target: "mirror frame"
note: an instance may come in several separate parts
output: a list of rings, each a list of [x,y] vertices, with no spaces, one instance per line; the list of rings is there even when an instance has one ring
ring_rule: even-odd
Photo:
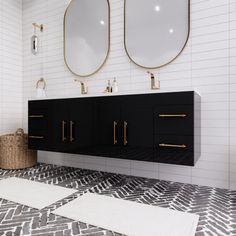
[[[163,64],[156,67],[146,67],[139,64],[133,60],[128,51],[126,44],[126,13],[127,15],[126,2],[129,0],[124,0],[124,47],[127,55],[132,62],[136,65],[142,68],[149,69],[156,69],[161,68],[168,65],[178,58],[180,55],[184,50],[188,42],[190,34],[190,30],[191,26],[190,27],[191,21],[191,15],[190,10],[191,12],[191,6],[190,1],[192,0],[187,0],[188,2],[188,31],[185,43],[184,43],[183,47],[180,51],[172,60],[168,62]]]
[[[64,60],[66,65],[70,72],[77,76],[82,77],[87,77],[91,76],[95,74],[104,66],[107,61],[110,51],[110,45],[111,39],[110,33],[111,35],[111,24],[110,13],[111,7],[110,9],[110,4],[109,0],[106,0],[106,1],[108,5],[108,36],[107,40],[108,46],[105,59],[104,60],[98,68],[93,72],[87,75],[80,75],[71,70],[71,69],[68,64],[66,58],[66,39],[65,30],[66,26],[65,24],[66,20],[66,16],[69,8],[72,2],[76,0],[71,0],[66,8],[64,15],[63,26],[63,48],[64,46],[63,52]]]

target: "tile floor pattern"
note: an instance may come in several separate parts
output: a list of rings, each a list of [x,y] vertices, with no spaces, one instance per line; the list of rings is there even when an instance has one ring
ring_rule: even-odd
[[[149,179],[121,175],[81,169],[42,164],[38,164],[35,168],[30,168],[25,170],[13,171],[5,171],[0,169],[0,179],[14,176],[65,187],[77,189],[78,192],[52,205],[41,210],[38,210],[2,199],[0,199],[0,235],[13,236],[24,235],[61,236],[65,235],[94,236],[121,236],[119,234],[80,222],[78,222],[52,214],[51,211],[68,202],[74,199],[79,195],[86,192],[98,193],[115,197],[168,208],[193,213],[200,214],[200,219],[196,236],[227,236],[236,236],[236,192],[208,187]]]

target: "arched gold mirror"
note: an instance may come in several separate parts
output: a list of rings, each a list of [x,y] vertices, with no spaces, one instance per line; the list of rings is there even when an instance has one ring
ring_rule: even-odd
[[[124,41],[127,54],[134,63],[142,67],[153,69],[161,67],[170,63],[182,52],[188,40],[190,28],[190,0],[125,0],[125,14],[124,12],[125,20],[125,39]]]
[[[66,64],[71,72],[79,76],[87,76],[91,75],[95,73],[102,67],[106,60],[108,56],[110,45],[110,8],[108,0],[71,0],[71,1],[65,13],[64,20],[64,56]]]

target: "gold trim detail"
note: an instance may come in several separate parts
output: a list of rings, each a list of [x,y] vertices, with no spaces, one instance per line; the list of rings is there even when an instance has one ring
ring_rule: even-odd
[[[30,139],[44,139],[44,136],[29,136]]]
[[[127,128],[128,124],[125,120],[124,122],[124,146],[126,146],[128,142],[127,139]]]
[[[115,121],[113,121],[113,144],[116,145],[117,143],[116,132],[117,122]]]
[[[63,119],[62,124],[62,142],[66,141],[65,132],[65,127],[66,123]]]
[[[63,36],[64,54],[64,60],[66,65],[70,72],[77,76],[83,77],[87,77],[91,76],[95,74],[104,66],[107,61],[110,51],[110,41],[111,43],[110,34],[111,30],[110,21],[111,23],[110,16],[110,4],[109,0],[106,0],[108,5],[108,38],[108,43],[107,54],[103,62],[98,68],[96,71],[90,74],[86,75],[80,75],[72,71],[68,64],[65,56],[66,52],[66,43],[65,45],[66,40],[65,33],[65,28],[66,30],[65,24],[67,12],[72,2],[76,0],[71,0],[69,4],[66,9],[64,16],[63,27],[64,31],[63,32]]]
[[[183,145],[169,144],[159,144],[159,147],[164,147],[177,148],[183,148],[183,149],[188,147],[184,144]]]
[[[75,123],[72,121],[70,121],[70,142],[73,142],[74,141],[73,134],[73,127]]]
[[[142,68],[149,69],[156,69],[161,68],[171,63],[179,57],[180,55],[184,50],[186,46],[189,39],[190,33],[190,20],[191,14],[190,16],[191,7],[190,0],[188,0],[188,33],[186,39],[186,40],[181,51],[170,61],[169,62],[159,66],[155,67],[146,67],[139,64],[135,62],[129,54],[128,51],[125,40],[126,38],[126,4],[127,0],[124,0],[124,47],[127,55],[132,62],[136,65]],[[150,36],[151,38],[151,35]]]
[[[29,118],[44,118],[44,115],[29,115]]]
[[[173,117],[177,117],[184,118],[188,116],[185,114],[159,114],[159,117],[164,118],[166,118],[171,117],[169,118]]]

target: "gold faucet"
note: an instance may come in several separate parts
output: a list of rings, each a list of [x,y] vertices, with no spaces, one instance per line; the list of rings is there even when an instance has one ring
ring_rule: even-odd
[[[85,86],[85,83],[79,80],[75,79],[76,82],[80,82],[81,86],[81,94],[83,95],[88,94],[88,87]]]
[[[149,71],[147,71],[148,75],[149,73],[151,77],[151,89],[154,90],[160,89],[160,84],[158,80],[157,82],[157,86],[156,83],[154,74]]]

